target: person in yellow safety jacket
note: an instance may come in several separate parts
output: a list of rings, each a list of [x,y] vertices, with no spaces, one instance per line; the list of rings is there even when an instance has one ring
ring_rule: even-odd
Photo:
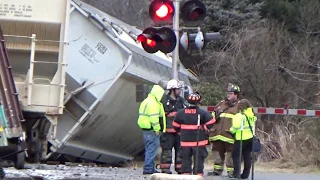
[[[233,118],[232,127],[230,128],[230,132],[235,135],[234,136],[235,140],[233,152],[232,154],[234,166],[234,172],[233,177],[239,179],[239,178],[243,179],[247,179],[248,178],[250,174],[251,164],[251,156],[253,139],[255,123],[257,119],[257,118],[254,113],[252,107],[250,103],[247,99],[241,99],[238,106],[240,112],[236,114]],[[242,154],[244,161],[244,168],[242,173],[240,176],[241,167],[241,163],[240,158]],[[251,125],[251,130],[250,128]]]
[[[213,171],[208,172],[208,176],[213,176],[211,175],[217,176],[221,175],[223,171],[225,162],[226,160],[227,173],[229,177],[233,177],[233,170],[232,153],[234,140],[232,136],[229,132],[232,125],[232,119],[234,115],[238,113],[238,98],[240,91],[239,87],[230,83],[229,84],[227,90],[227,99],[222,101],[216,106],[215,110],[212,114],[216,119],[217,121],[211,129],[209,135],[209,140],[212,146],[213,156],[214,160],[214,164]]]
[[[165,91],[162,87],[158,85],[154,85],[151,91],[146,99],[140,104],[139,113],[138,123],[139,127],[143,130],[143,135],[145,147],[145,157],[143,170],[143,174],[148,174],[159,173],[155,168],[154,161],[157,155],[160,142],[159,138],[161,132],[165,132],[166,128],[166,119],[163,104],[162,106],[161,100],[163,96]]]

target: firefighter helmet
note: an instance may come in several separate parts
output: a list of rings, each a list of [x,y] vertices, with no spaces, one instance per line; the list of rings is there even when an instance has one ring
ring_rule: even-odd
[[[187,99],[188,103],[195,105],[199,104],[201,100],[201,97],[199,93],[197,92],[196,92],[189,94],[189,95]]]
[[[229,83],[228,85],[227,92],[229,92],[240,93],[240,89],[239,86],[237,86],[233,84]]]
[[[172,78],[169,82],[168,80],[167,87],[166,89],[168,90],[173,89],[179,89],[183,87],[177,80],[173,79]]]

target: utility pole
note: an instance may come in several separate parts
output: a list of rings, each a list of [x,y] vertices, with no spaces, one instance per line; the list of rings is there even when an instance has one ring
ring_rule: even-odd
[[[178,80],[179,80],[178,76],[179,70],[179,47],[180,43],[179,32],[179,22],[180,16],[179,18],[180,12],[180,1],[182,0],[174,0],[174,6],[176,11],[175,11],[173,23],[173,29],[175,33],[177,40],[176,46],[173,52],[172,57],[172,78]]]

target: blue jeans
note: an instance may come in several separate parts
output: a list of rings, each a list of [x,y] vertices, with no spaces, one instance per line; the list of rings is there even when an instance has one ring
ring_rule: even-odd
[[[144,163],[143,172],[154,172],[155,170],[155,165],[154,161],[157,155],[159,146],[160,145],[159,136],[156,135],[154,131],[143,131],[144,142],[145,146],[145,158]]]

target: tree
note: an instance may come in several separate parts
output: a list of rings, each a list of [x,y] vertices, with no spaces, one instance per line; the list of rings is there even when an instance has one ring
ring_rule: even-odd
[[[279,25],[270,21],[255,23],[257,24],[245,26],[236,33],[231,34],[227,48],[222,51],[208,53],[205,61],[198,65],[203,67],[202,75],[206,81],[216,83],[225,86],[229,82],[240,85],[247,96],[253,101],[255,106],[272,107],[281,107],[286,103],[296,108],[301,107],[308,107],[314,103],[314,99],[317,89],[314,88],[309,87],[316,87],[308,82],[293,78],[291,72],[301,72],[312,73],[312,69],[310,69],[310,65],[304,62],[312,60],[308,57],[301,58],[306,53],[310,54],[312,49],[313,53],[318,53],[320,47],[315,48],[308,48],[314,43],[310,42],[307,43],[302,40],[297,40],[291,37],[289,33],[285,31],[283,26]]]

